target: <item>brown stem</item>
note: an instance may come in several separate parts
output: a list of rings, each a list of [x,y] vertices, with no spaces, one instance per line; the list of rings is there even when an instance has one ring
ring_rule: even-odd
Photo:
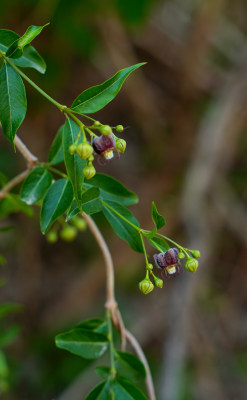
[[[4,198],[12,188],[21,182],[26,178],[30,171],[30,169],[29,168],[24,171],[16,176],[5,185],[1,191],[0,189],[0,200]]]
[[[14,141],[14,143],[17,148],[25,159],[26,159],[28,167],[32,168],[34,164],[38,161],[37,157],[33,155],[30,151],[17,135],[16,134]]]
[[[147,392],[150,400],[156,400],[155,392],[151,374],[150,369],[145,356],[141,347],[136,338],[125,328],[117,303],[115,299],[114,284],[114,270],[112,257],[104,238],[101,233],[99,229],[91,217],[84,213],[82,215],[88,224],[89,228],[94,236],[102,252],[105,261],[106,271],[106,302],[105,307],[110,310],[112,319],[114,324],[116,328],[120,331],[122,339],[122,343],[127,339],[129,343],[138,357],[142,362],[145,368],[146,372],[146,380],[145,380]]]

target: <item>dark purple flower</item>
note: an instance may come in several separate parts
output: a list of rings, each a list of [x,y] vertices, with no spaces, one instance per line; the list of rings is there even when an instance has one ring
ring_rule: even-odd
[[[109,160],[114,157],[114,156],[113,152],[116,151],[119,157],[119,153],[115,146],[116,141],[114,136],[110,135],[106,136],[103,135],[99,137],[95,137],[93,141],[93,147],[95,152],[106,159],[107,160]]]
[[[169,278],[178,274],[182,272],[182,268],[179,260],[178,255],[179,252],[177,248],[172,248],[170,249],[164,253],[155,254],[154,256],[154,260],[157,267],[162,269],[161,277],[162,276],[165,280],[165,278]]]

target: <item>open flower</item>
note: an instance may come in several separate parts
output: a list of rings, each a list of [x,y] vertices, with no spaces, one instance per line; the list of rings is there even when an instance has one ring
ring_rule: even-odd
[[[119,159],[119,153],[118,149],[115,148],[116,141],[115,137],[112,135],[105,136],[103,135],[99,137],[94,137],[93,144],[94,151],[100,156],[99,161],[100,162],[102,158],[107,161],[113,158],[114,156],[114,152],[116,152]]]
[[[182,268],[179,260],[178,255],[179,252],[177,248],[172,248],[167,251],[163,253],[156,254],[153,256],[154,258],[155,263],[157,267],[162,269],[162,271],[161,275],[164,279],[168,279],[181,273],[182,272]]]

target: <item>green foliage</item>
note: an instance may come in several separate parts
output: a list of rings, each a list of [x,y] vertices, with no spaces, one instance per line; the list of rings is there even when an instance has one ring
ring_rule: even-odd
[[[5,62],[1,69],[0,74],[0,91],[1,95],[0,110],[0,119],[2,127],[3,132],[7,139],[13,144],[16,132],[20,126],[23,121],[25,117],[27,106],[25,88],[21,78],[17,72],[10,66],[7,64]]]
[[[95,213],[100,212],[102,209],[102,204],[100,200],[100,192],[98,188],[94,187],[93,187],[83,192],[80,204],[81,204],[81,208],[86,214],[91,215]]]
[[[111,390],[111,386],[109,381],[104,381],[95,387],[88,395],[85,399],[86,400],[110,400],[112,399]]]
[[[28,45],[24,48],[22,57],[18,59],[13,59],[12,62],[17,66],[25,68],[32,68],[43,74],[45,73],[46,69],[46,63],[32,45]],[[10,45],[14,42],[20,38],[20,36],[11,30],[1,29],[0,32],[0,50],[6,52]]]
[[[129,246],[135,251],[139,252],[143,252],[142,246],[139,233],[138,234],[139,223],[130,211],[119,203],[108,201],[107,203],[103,201],[103,213],[117,235],[122,239],[128,242]],[[134,226],[137,228],[135,230]]]
[[[116,351],[115,353],[116,359],[116,369],[119,375],[120,376],[124,378],[133,379],[143,378],[144,379],[146,375],[146,372],[144,367],[141,361],[134,355],[130,353],[120,351]]]
[[[93,359],[98,358],[102,356],[106,350],[108,345],[108,340],[106,336],[101,333],[95,332],[89,329],[84,329],[76,327],[76,328],[70,331],[57,335],[55,339],[57,347],[61,348],[70,352],[77,355],[87,359]]]
[[[52,181],[52,176],[45,168],[38,167],[31,171],[31,172],[26,179],[23,184],[21,189],[20,196],[21,200],[25,202],[30,205],[34,204],[41,200],[44,196],[51,185]]]
[[[46,233],[51,224],[68,209],[73,199],[73,191],[71,183],[67,178],[57,180],[52,186],[51,186],[47,192],[43,201],[41,210],[40,221],[41,229],[42,233]]]
[[[119,379],[114,380],[112,387],[115,398],[119,400],[147,400],[147,397],[135,386],[130,382],[124,379]]]
[[[115,98],[122,86],[125,80],[130,74],[132,72],[146,63],[140,63],[121,70],[116,73],[113,77],[101,84],[90,88],[81,93],[75,100],[71,106],[71,110],[79,114],[86,114],[93,113],[100,110],[106,106],[110,102]]]
[[[48,161],[50,165],[55,165],[60,163],[64,161],[63,139],[63,133],[64,125],[62,125],[59,129],[53,141],[49,151]]]
[[[156,206],[154,202],[152,202],[152,218],[154,223],[157,230],[161,229],[165,224],[166,223],[164,217],[159,214]]]
[[[73,187],[74,195],[77,204],[79,208],[82,195],[82,186],[84,177],[83,173],[83,169],[86,165],[86,161],[81,159],[77,154],[71,155],[68,150],[71,144],[73,144],[77,139],[77,135],[79,134],[80,130],[78,126],[75,122],[68,118],[67,117],[63,132],[63,141],[64,157],[66,169],[71,182]]]
[[[33,209],[20,199],[19,195],[15,194],[8,194],[4,199],[0,201],[0,217],[6,217],[11,214],[13,213],[22,212],[28,216],[31,217],[33,216]]]

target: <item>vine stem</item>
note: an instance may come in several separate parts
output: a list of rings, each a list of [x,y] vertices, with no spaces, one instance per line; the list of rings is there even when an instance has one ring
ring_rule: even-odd
[[[141,347],[139,343],[132,333],[127,330],[124,326],[118,307],[117,303],[115,299],[114,286],[114,270],[112,257],[104,238],[99,229],[91,217],[83,212],[82,216],[86,221],[102,252],[105,261],[106,273],[106,302],[105,306],[111,313],[111,317],[116,328],[120,330],[121,336],[124,335],[124,338],[127,339],[130,345],[138,357],[142,362],[144,366],[146,371],[146,375],[145,382],[148,395],[150,400],[156,400],[153,381],[150,369],[147,360]],[[116,325],[114,321],[115,317],[118,320]]]

